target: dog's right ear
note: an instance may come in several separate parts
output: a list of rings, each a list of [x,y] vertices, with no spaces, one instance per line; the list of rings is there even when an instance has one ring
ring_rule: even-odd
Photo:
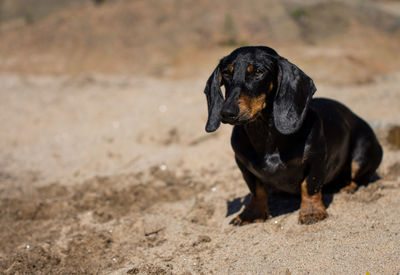
[[[221,121],[220,116],[220,112],[222,108],[224,98],[222,92],[220,88],[221,86],[221,82],[222,78],[220,70],[219,65],[218,65],[207,81],[206,86],[204,92],[206,94],[208,107],[208,118],[205,130],[208,132],[213,132],[217,130],[220,125]]]

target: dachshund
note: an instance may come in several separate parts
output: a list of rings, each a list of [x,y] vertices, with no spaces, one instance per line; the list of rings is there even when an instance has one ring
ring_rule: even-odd
[[[322,187],[340,180],[345,190],[352,193],[359,185],[368,183],[375,174],[382,159],[383,151],[373,131],[367,123],[342,104],[331,99],[319,98],[311,99],[316,90],[312,79],[296,66],[281,56],[271,48],[263,46],[250,46],[239,48],[220,60],[219,64],[209,78],[204,91],[206,95],[208,107],[208,119],[206,125],[206,132],[215,132],[221,123],[234,125],[231,137],[231,144],[235,154],[235,160],[251,193],[250,199],[244,210],[230,222],[234,225],[243,225],[255,222],[265,221],[270,215],[267,198],[267,191],[275,191],[293,194],[301,194],[299,217],[299,224],[312,224],[329,217],[322,200]],[[225,97],[221,90],[221,86],[225,86]]]

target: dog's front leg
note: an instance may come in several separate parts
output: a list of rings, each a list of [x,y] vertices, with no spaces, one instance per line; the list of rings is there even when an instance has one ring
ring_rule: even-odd
[[[267,197],[267,193],[261,183],[257,181],[256,183],[255,192],[251,194],[250,200],[248,204],[242,212],[241,214],[240,214],[231,221],[231,224],[236,225],[245,225],[250,223],[259,222],[264,222],[269,216],[269,211]]]
[[[321,186],[315,182],[316,176],[309,176],[301,183],[301,200],[299,220],[300,224],[312,224],[324,219],[329,216],[328,215],[324,205],[322,201],[322,195]]]
[[[234,225],[245,225],[250,223],[259,222],[264,222],[270,216],[269,211],[267,193],[262,183],[252,174],[237,160],[238,165],[249,188],[251,193],[250,201],[242,212],[242,213],[235,217],[230,223]]]

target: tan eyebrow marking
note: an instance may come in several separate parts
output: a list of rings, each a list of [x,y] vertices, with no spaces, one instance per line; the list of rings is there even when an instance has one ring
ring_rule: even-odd
[[[231,72],[232,73],[234,69],[234,66],[233,65],[229,65],[228,69],[230,73]]]
[[[254,69],[254,66],[253,65],[249,65],[247,68],[247,72],[251,73]]]

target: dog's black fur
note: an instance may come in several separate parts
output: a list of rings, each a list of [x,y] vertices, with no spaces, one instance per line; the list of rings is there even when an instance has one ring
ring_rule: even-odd
[[[208,80],[205,89],[208,105],[208,120],[206,126],[206,132],[216,131],[221,122],[234,125],[231,141],[237,163],[252,194],[250,201],[245,210],[231,222],[236,225],[240,225],[267,219],[269,214],[266,191],[271,189],[294,194],[301,194],[302,198],[299,222],[309,224],[328,217],[321,200],[322,196],[321,191],[322,187],[338,179],[346,180],[348,191],[354,191],[357,185],[368,182],[375,172],[381,161],[383,152],[373,131],[368,124],[343,105],[333,100],[321,98],[311,99],[316,90],[311,78],[288,60],[278,55],[276,51],[268,47],[239,47],[229,55],[223,58]],[[222,93],[220,86],[225,86],[225,98]]]

